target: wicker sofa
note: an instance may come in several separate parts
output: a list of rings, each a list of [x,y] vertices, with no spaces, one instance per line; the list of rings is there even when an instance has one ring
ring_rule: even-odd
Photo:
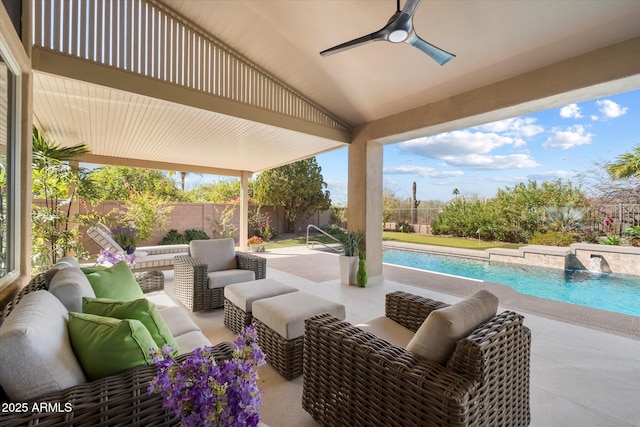
[[[194,312],[224,307],[224,285],[262,279],[266,278],[266,259],[258,256],[242,252],[236,252],[233,239],[229,239],[192,240],[189,245],[189,255],[175,256],[174,269],[174,286],[173,291],[177,298],[188,308]]]
[[[127,370],[118,374],[72,386],[62,390],[42,395],[26,401],[12,402],[4,393],[0,393],[0,399],[7,410],[0,411],[0,425],[5,426],[37,425],[42,426],[111,426],[115,425],[128,426],[178,426],[180,421],[162,408],[162,399],[157,395],[149,395],[147,391],[150,381],[157,373],[157,367],[145,365]],[[47,289],[48,285],[44,273],[34,277],[2,310],[0,317],[0,326],[10,317],[12,312],[26,295]],[[136,280],[144,293],[161,297],[164,286],[164,277],[160,271],[136,273]],[[198,334],[200,330],[187,332],[189,319],[187,313],[179,307],[168,307],[181,310],[186,318],[175,312],[165,317],[180,324],[172,326],[183,330],[188,335]],[[231,358],[232,344],[222,343],[215,346],[214,352],[219,360]],[[191,353],[183,353],[176,359],[183,360]],[[56,358],[56,354],[50,354],[51,358]]]
[[[304,354],[303,408],[317,421],[324,426],[492,426],[527,426],[530,422],[529,390],[530,332],[523,324],[523,317],[515,312],[506,311],[496,315],[456,344],[454,352],[444,365],[420,358],[401,347],[326,314],[307,319],[305,327]],[[447,306],[446,304],[399,291],[386,295],[385,316],[412,331],[417,331],[432,311]]]

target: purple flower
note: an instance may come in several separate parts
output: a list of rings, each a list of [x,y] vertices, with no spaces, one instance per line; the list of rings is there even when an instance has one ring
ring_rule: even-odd
[[[235,341],[232,359],[216,364],[211,347],[198,348],[179,365],[171,356],[172,346],[164,345],[162,350],[152,349],[151,355],[158,368],[158,375],[149,383],[148,394],[159,393],[163,399],[163,408],[172,412],[180,418],[182,426],[214,426],[227,427],[248,426],[255,427],[259,421],[259,408],[261,404],[261,391],[258,386],[258,376],[256,368],[265,364],[265,357],[257,343],[257,334],[254,327],[250,324]]]
[[[134,265],[136,261],[136,257],[134,254],[128,255],[122,252],[117,252],[115,253],[108,250],[101,250],[97,262],[100,264],[109,264],[114,265],[121,261],[125,261],[130,268]]]

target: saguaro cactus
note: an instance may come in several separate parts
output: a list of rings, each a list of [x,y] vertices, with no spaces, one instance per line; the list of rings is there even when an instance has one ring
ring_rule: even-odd
[[[416,200],[416,195],[417,185],[415,181],[414,180],[412,187],[412,194],[411,209],[412,207],[411,214],[411,223],[416,225],[417,221],[417,209],[421,202],[418,200]]]

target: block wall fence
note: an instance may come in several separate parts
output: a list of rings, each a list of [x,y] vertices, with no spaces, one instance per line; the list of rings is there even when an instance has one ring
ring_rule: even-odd
[[[239,206],[221,203],[188,203],[169,203],[168,205],[173,207],[169,216],[169,220],[166,231],[159,230],[154,233],[150,239],[139,243],[139,246],[158,245],[169,230],[174,229],[182,233],[186,230],[191,229],[202,230],[211,238],[229,237],[214,233],[215,220],[220,221],[221,216],[229,206],[233,206],[233,214],[226,224],[232,224],[238,229],[240,210]],[[306,217],[298,219],[295,224],[295,232],[306,232],[307,225],[312,224],[319,227],[330,223],[332,212],[332,208],[324,211],[315,211]],[[286,233],[287,225],[283,208],[263,207],[260,212],[269,218],[270,225],[279,235]],[[117,209],[123,204],[119,201],[102,201],[97,206],[80,205],[80,213],[96,212],[103,216]],[[82,230],[84,236],[83,243],[86,249],[92,253],[98,253],[100,249]],[[34,200],[33,205],[44,205],[42,200]],[[236,231],[233,236],[238,244],[238,232]],[[256,208],[250,206],[250,213]],[[253,230],[249,230],[250,237]]]

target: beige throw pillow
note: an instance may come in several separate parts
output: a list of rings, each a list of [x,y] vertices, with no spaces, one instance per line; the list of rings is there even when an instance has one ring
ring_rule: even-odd
[[[421,357],[444,365],[452,354],[458,341],[468,335],[476,328],[496,315],[498,304],[498,297],[485,290],[480,290],[468,298],[450,306],[431,312],[407,346],[407,350]]]

